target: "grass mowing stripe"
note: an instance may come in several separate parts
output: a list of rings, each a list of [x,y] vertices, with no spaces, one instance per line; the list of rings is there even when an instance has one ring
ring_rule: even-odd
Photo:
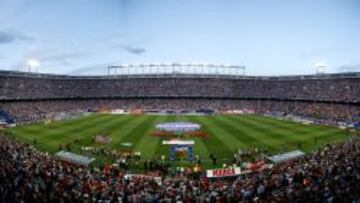
[[[128,126],[128,124],[132,122],[138,118],[135,116],[125,116],[121,115],[121,116],[117,115],[113,115],[114,119],[109,122],[104,122],[104,125],[95,128],[92,135],[96,135],[93,133],[100,133],[103,131],[105,131],[104,135],[105,134],[106,134],[111,137],[111,133],[115,131],[122,130]],[[81,146],[96,146],[101,148],[104,147],[115,148],[113,147],[114,139],[113,138],[110,145],[104,145],[93,143],[92,138],[87,137],[89,136],[84,136],[84,137],[80,139],[80,143],[78,143],[83,145]],[[111,159],[111,157],[109,157],[102,155],[95,155],[96,159],[96,160],[93,165],[103,165],[101,164],[105,161],[109,161],[111,162],[116,161]],[[80,152],[80,148],[78,146],[77,150]],[[115,138],[115,143],[117,142]]]
[[[116,116],[110,116],[108,117],[102,117],[102,121],[106,118],[105,122],[106,121],[104,125],[97,125],[84,129],[82,129],[78,131],[71,134],[63,135],[57,139],[50,138],[46,137],[41,137],[41,142],[47,141],[46,142],[46,144],[52,146],[55,150],[60,144],[64,145],[68,143],[72,143],[77,139],[79,140],[79,143],[76,143],[74,148],[72,144],[72,146],[75,150],[79,151],[80,147],[86,145],[92,144],[92,138],[95,134],[100,132],[117,122]],[[126,117],[121,118],[125,120]],[[54,142],[50,141],[54,139]]]
[[[50,137],[45,137],[42,139],[47,139],[48,141],[55,140],[59,143],[60,142],[61,144],[74,142],[74,140],[79,140],[79,144],[92,144],[92,137],[96,135],[96,134],[105,130],[108,126],[115,125],[114,123],[116,123],[120,117],[114,116],[115,115],[110,115],[108,116],[101,116],[100,119],[92,121],[92,122],[85,124],[87,125],[82,125],[82,127],[77,126],[73,126],[74,128],[69,130],[66,135],[63,134],[58,136],[57,138],[54,138],[55,135],[51,135]],[[104,124],[100,123],[103,122]],[[93,124],[96,123],[96,125]]]
[[[303,141],[305,140],[300,137],[304,137],[304,134],[310,134],[316,132],[318,131],[310,129],[306,131],[308,132],[303,132],[303,130],[299,129],[299,125],[293,125],[291,128],[287,126],[279,126],[279,121],[269,123],[268,121],[260,119],[257,119],[257,117],[253,117],[253,119],[247,119],[239,117],[230,116],[231,119],[240,120],[244,122],[246,122],[251,123],[256,126],[257,129],[264,132],[275,132],[273,133],[269,133],[270,137],[275,137],[280,140],[285,139],[283,140],[292,141]],[[270,125],[263,124],[263,122],[267,123]]]
[[[91,129],[95,129],[100,126],[116,118],[116,115],[101,115],[98,119],[92,120],[88,122],[84,121],[86,122],[81,123],[81,125],[73,125],[66,128],[60,130],[52,131],[47,132],[46,136],[43,137],[48,138],[53,138],[55,136],[61,136],[61,138],[59,140],[67,139],[65,138],[71,136],[71,134],[77,134],[80,132],[88,131]]]
[[[246,144],[245,148],[249,146],[254,147],[261,147],[265,146],[271,150],[276,150],[278,146],[283,144],[283,142],[282,141],[275,138],[270,137],[269,134],[271,132],[265,132],[259,129],[258,126],[261,125],[260,123],[256,124],[247,122],[246,119],[242,120],[233,120],[231,117],[227,116],[223,116],[221,117],[213,118],[223,125],[225,130],[234,135],[234,137],[240,141],[247,143]],[[239,137],[239,132],[243,133]],[[250,141],[248,143],[245,142]]]
[[[53,152],[57,151],[58,148],[60,144],[64,145],[70,141],[74,140],[76,136],[76,133],[71,133],[73,134],[67,133],[57,133],[55,137],[52,131],[52,135],[50,137],[46,136],[48,132],[49,131],[43,130],[42,134],[38,133],[34,134],[28,134],[21,136],[21,134],[17,133],[18,136],[21,137],[20,136],[28,141],[32,141],[35,137],[36,138],[39,145],[40,146],[45,146],[43,147],[49,150],[47,151]],[[104,120],[105,117],[108,121],[114,117],[107,117],[101,116],[103,117],[98,117]],[[85,129],[77,127],[78,130],[83,132],[87,132]],[[65,140],[69,140],[67,142],[63,141]],[[89,131],[93,130],[92,127]]]
[[[228,116],[227,118],[235,122],[240,122],[244,124],[245,124],[244,127],[251,126],[252,129],[262,134],[266,135],[271,139],[280,141],[284,139],[286,140],[289,138],[288,133],[288,131],[283,131],[283,129],[277,128],[273,125],[269,126],[266,125],[261,121],[254,120],[242,117],[236,116]]]
[[[146,116],[144,120],[143,118],[140,123],[136,120],[135,121],[135,122],[130,123],[133,127],[125,133],[122,135],[122,139],[118,139],[120,140],[116,143],[116,146],[120,147],[122,142],[129,142],[133,144],[134,148],[134,150],[136,146],[139,142],[144,135],[145,137],[145,133],[151,128],[151,124],[156,120],[156,117],[154,116]]]
[[[311,138],[320,137],[325,136],[323,137],[328,137],[332,135],[334,131],[335,132],[340,132],[342,131],[336,128],[331,128],[327,127],[319,132],[318,127],[316,130],[312,129],[311,130],[311,126],[305,126],[309,128],[308,129],[306,133],[299,133],[299,131],[294,127],[290,129],[287,126],[286,129],[281,128],[277,130],[279,128],[273,128],[272,131],[276,130],[278,134],[283,134],[285,137],[286,143],[287,141],[286,146],[283,146],[282,149],[290,148],[291,149],[297,149],[300,145],[302,150],[308,151],[309,147],[303,147],[313,143],[314,139],[310,139],[310,135],[312,135]],[[253,122],[253,120],[257,120],[261,122],[265,120],[261,119],[248,119],[247,118],[248,122]],[[295,123],[290,123],[294,126],[299,126],[303,127],[302,125]],[[275,125],[278,123],[282,123],[283,122],[279,121],[272,119],[276,122]],[[263,131],[265,132],[270,131],[271,133],[271,130],[267,130],[263,127]],[[264,122],[268,122],[270,120],[266,119],[268,120]],[[256,116],[250,116],[253,118]],[[269,122],[272,124],[275,122]],[[255,117],[258,118],[260,117]],[[245,118],[240,118],[243,119]]]
[[[304,135],[298,136],[298,140],[302,141],[305,140],[312,140],[313,138],[320,137],[327,137],[331,135],[345,135],[345,132],[339,129],[328,129],[330,130],[322,131],[318,132],[318,131],[310,133]]]
[[[267,116],[262,116],[252,115],[248,115],[251,116],[255,119],[262,120],[262,121],[271,123],[276,122],[280,125],[283,126],[294,126],[304,127],[301,129],[305,131],[310,129],[315,130],[322,130],[330,128],[335,128],[333,127],[327,126],[314,124],[310,125],[306,125],[301,123],[298,123],[294,121],[286,120],[282,120],[275,118]]]
[[[87,134],[86,136],[82,136],[82,138],[79,142],[84,146],[96,146],[100,148],[111,148],[111,145],[105,145],[94,143],[92,137],[97,134],[103,133],[109,136],[109,131],[113,131],[113,129],[117,129],[119,125],[120,126],[125,126],[130,122],[136,118],[132,116],[124,116],[114,115],[114,117],[111,121],[107,122],[100,126],[101,127],[97,126],[92,132],[92,134]],[[102,165],[105,161],[109,161],[111,162],[116,161],[112,158],[114,157],[105,156],[101,154],[95,154],[96,162],[95,160],[94,165],[98,165],[98,166]],[[78,148],[79,153],[80,152],[80,148]]]
[[[51,131],[52,130],[56,130],[60,128],[62,129],[67,126],[71,126],[80,124],[84,122],[88,122],[91,120],[93,120],[98,119],[98,115],[96,115],[92,114],[94,115],[84,116],[83,116],[79,118],[61,121],[57,121],[47,124],[41,123],[33,124],[22,126],[17,127],[18,130],[24,130],[28,132],[34,133],[39,132],[43,132],[41,131],[47,130]]]
[[[287,150],[292,149],[297,149],[297,148],[305,145],[308,140],[306,139],[300,139],[300,135],[298,134],[294,134],[294,129],[293,131],[276,128],[269,126],[272,128],[262,126],[261,122],[263,122],[263,120],[256,121],[256,119],[252,120],[253,119],[247,119],[243,117],[239,118],[239,117],[230,116],[231,119],[240,120],[244,122],[252,123],[259,132],[260,133],[264,134],[265,132],[268,137],[267,139],[264,139],[268,142],[270,142],[270,138],[278,139],[278,140],[282,142],[282,144],[274,145],[277,149],[276,150],[272,149],[269,149],[273,152],[280,151],[278,150],[285,149]]]
[[[160,145],[159,147],[160,139],[158,138],[152,137],[149,135],[148,134],[149,131],[154,128],[155,123],[165,121],[166,118],[163,116],[158,116],[147,129],[146,131],[138,142],[138,143],[135,148],[135,151],[139,151],[142,153],[142,157],[146,159],[152,158],[156,153],[157,148],[163,147]]]
[[[297,123],[290,121],[278,120],[274,118],[264,117],[256,116],[252,116],[252,119],[250,120],[255,120],[260,121],[269,125],[269,126],[281,128],[281,129],[299,133],[306,134],[310,132],[328,130],[329,128],[330,127],[320,126],[321,127],[317,126],[311,125],[310,126]]]
[[[80,138],[79,140],[84,144],[92,144],[92,137],[98,134],[104,134],[110,136],[112,135],[108,134],[115,129],[116,129],[121,125],[125,125],[133,119],[135,118],[131,117],[115,115],[109,122],[103,122],[105,123],[99,126],[94,126],[93,130],[88,134],[85,136]],[[88,137],[91,135],[91,138]]]
[[[66,120],[53,121],[47,124],[43,125],[47,129],[52,129],[63,128],[64,126],[78,124],[76,123],[81,123],[83,121],[89,121],[93,119],[97,119],[99,116],[99,114],[93,113],[93,114],[85,116],[82,116],[77,118]]]
[[[291,139],[295,142],[295,141],[300,142],[306,142],[314,140],[311,138],[314,138],[329,135],[334,133],[332,132],[336,132],[339,134],[345,134],[345,131],[337,128],[325,126],[319,126],[321,125],[313,126],[314,125],[306,126],[298,123],[290,122],[293,126],[292,128],[285,126],[284,127],[284,123],[286,125],[286,123],[281,122],[272,118],[262,117],[257,117],[253,119],[256,120],[266,120],[264,121],[270,123],[277,122],[276,126],[281,126],[282,131],[287,132]]]
[[[114,148],[121,148],[121,143],[124,142],[128,142],[126,139],[126,137],[130,135],[131,137],[131,133],[137,128],[141,128],[140,125],[141,125],[150,117],[146,116],[141,117],[137,116],[131,116],[133,117],[123,124],[125,125],[119,126],[119,128],[115,129],[110,132],[110,136],[112,137],[111,147]]]
[[[207,148],[209,152],[215,154],[219,157],[219,156],[226,157],[231,157],[233,150],[239,147],[240,143],[225,132],[224,132],[222,128],[212,121],[211,116],[202,117],[198,116],[193,118],[202,125],[203,130],[205,131],[209,134],[209,138],[208,139],[205,143]],[[229,140],[226,140],[228,137],[230,140],[234,140],[236,141],[230,143]]]
[[[57,129],[55,129],[47,130],[46,127],[38,130],[39,131],[33,132],[27,132],[26,130],[20,129],[16,129],[15,127],[15,132],[19,133],[28,134],[37,134],[42,137],[49,137],[58,135],[62,135],[67,134],[71,132],[75,132],[79,130],[81,130],[86,127],[93,126],[93,125],[106,119],[107,118],[112,117],[109,115],[103,115],[93,118],[88,119],[90,120],[81,120],[81,122],[76,122],[75,120],[75,123],[71,125],[66,124],[64,127]]]
[[[327,144],[339,141],[345,139],[347,136],[344,134],[339,134],[335,132],[334,133],[323,135],[318,137],[317,143],[316,144],[314,140],[310,140],[310,139],[304,144],[303,149],[306,152],[312,151],[317,148],[323,147]]]
[[[94,120],[98,120],[100,116],[101,117],[105,115],[101,115],[93,114],[94,115],[85,116],[81,118],[75,120],[71,120],[63,122],[56,122],[56,125],[52,125],[52,123],[48,124],[45,125],[47,129],[51,130],[49,131],[56,130],[57,130],[65,128],[69,126],[80,125],[85,122],[92,122]]]
[[[214,117],[214,121],[215,119],[217,121],[219,125],[221,125],[224,129],[226,131],[230,134],[236,139],[240,141],[245,146],[240,146],[242,147],[253,146],[257,144],[257,143],[261,141],[256,137],[252,136],[252,134],[248,132],[256,133],[256,131],[252,130],[252,129],[245,125],[241,122],[231,123],[231,120],[228,120],[227,117]]]

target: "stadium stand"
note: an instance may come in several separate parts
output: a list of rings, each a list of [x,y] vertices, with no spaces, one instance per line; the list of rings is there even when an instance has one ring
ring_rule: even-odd
[[[0,109],[7,112],[20,122],[24,120],[35,120],[44,117],[45,113],[64,111],[95,111],[102,108],[147,109],[190,110],[206,109],[217,111],[231,109],[250,109],[260,114],[269,111],[277,111],[326,119],[332,119],[351,122],[360,110],[359,104],[360,98],[360,73],[329,74],[301,76],[266,77],[199,75],[155,75],[99,76],[77,76],[42,74],[7,71],[0,71]]]
[[[58,160],[53,156],[36,150],[33,146],[19,142],[11,134],[4,135],[0,135],[0,202],[226,202],[360,202],[360,138],[355,136],[345,141],[334,143],[293,160],[289,160],[263,169],[254,168],[251,172],[235,177],[212,179],[206,178],[202,172],[177,170],[173,170],[159,160],[146,161],[147,174],[128,179],[127,169],[106,164],[96,169],[74,165]],[[360,73],[314,75],[310,76],[260,77],[237,76],[175,75],[97,76],[73,76],[0,71],[0,116],[10,121],[13,117],[15,122],[31,122],[44,119],[48,113],[87,111],[96,111],[116,109],[135,109],[154,110],[219,112],[236,109],[248,110],[257,114],[276,112],[295,114],[328,121],[340,121],[355,122],[360,111]],[[153,177],[162,177],[160,182]]]

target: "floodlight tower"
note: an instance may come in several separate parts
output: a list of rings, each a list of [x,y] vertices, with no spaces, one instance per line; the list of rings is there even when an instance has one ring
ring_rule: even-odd
[[[326,70],[327,64],[324,62],[318,62],[314,64],[314,66],[316,70],[316,74],[321,74],[325,73],[325,68]]]
[[[31,59],[27,61],[28,71],[28,73],[29,71],[30,73],[33,68],[34,72],[36,72],[36,68],[40,65],[38,61],[34,59]]]

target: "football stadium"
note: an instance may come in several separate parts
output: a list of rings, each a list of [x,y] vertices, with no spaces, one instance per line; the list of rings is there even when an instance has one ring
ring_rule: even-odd
[[[148,51],[135,45],[121,45],[117,47],[129,54],[129,63],[113,63],[94,68],[80,68],[81,72],[72,71],[77,60],[93,63],[95,56],[88,52],[71,54],[48,51],[42,54],[34,49],[25,54],[25,63],[18,68],[14,65],[0,69],[0,202],[210,202],[341,202],[358,203],[360,199],[360,70],[325,72],[329,65],[322,61],[314,64],[315,72],[283,69],[279,68],[280,74],[268,74],[255,70],[250,66],[221,63],[178,62],[144,63],[142,59]],[[1,48],[13,43],[37,43],[38,39],[7,30],[3,31],[0,25],[0,60],[12,61],[7,55],[2,55]],[[84,9],[81,2],[81,9],[88,11],[106,3],[91,3]],[[55,5],[33,5],[41,10]],[[56,20],[65,29],[68,20]],[[52,63],[57,71],[44,71]],[[7,9],[12,10],[11,2],[4,4]],[[113,52],[101,50],[109,58]],[[159,10],[148,6],[140,9]],[[53,41],[71,40],[64,37]],[[224,51],[222,57],[233,54]],[[21,56],[22,52],[15,48],[15,52]],[[102,46],[93,43],[94,49]],[[181,47],[181,43],[176,41],[175,45]],[[95,22],[106,22],[98,18]],[[49,28],[43,29],[51,34]],[[131,62],[134,56],[137,62]],[[74,28],[79,34],[83,32]],[[106,14],[95,14],[99,17]]]

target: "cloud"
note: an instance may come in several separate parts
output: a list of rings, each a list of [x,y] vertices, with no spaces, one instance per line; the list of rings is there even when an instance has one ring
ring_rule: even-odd
[[[12,31],[1,31],[0,29],[0,44],[6,44],[11,43],[17,41],[31,41],[35,39],[33,38],[20,33]]]
[[[135,47],[127,45],[123,46],[122,48],[129,53],[133,54],[138,55],[142,54],[146,52],[146,49],[145,48]]]
[[[145,40],[147,41],[140,41],[133,43],[124,42],[122,43],[115,43],[115,45],[109,47],[112,49],[121,49],[131,54],[138,55],[144,54],[144,53],[148,51],[146,49],[141,47],[140,45],[141,45],[148,42],[150,40]]]
[[[0,44],[10,43],[14,41],[15,41],[15,37],[5,32],[1,32],[0,30]]]

